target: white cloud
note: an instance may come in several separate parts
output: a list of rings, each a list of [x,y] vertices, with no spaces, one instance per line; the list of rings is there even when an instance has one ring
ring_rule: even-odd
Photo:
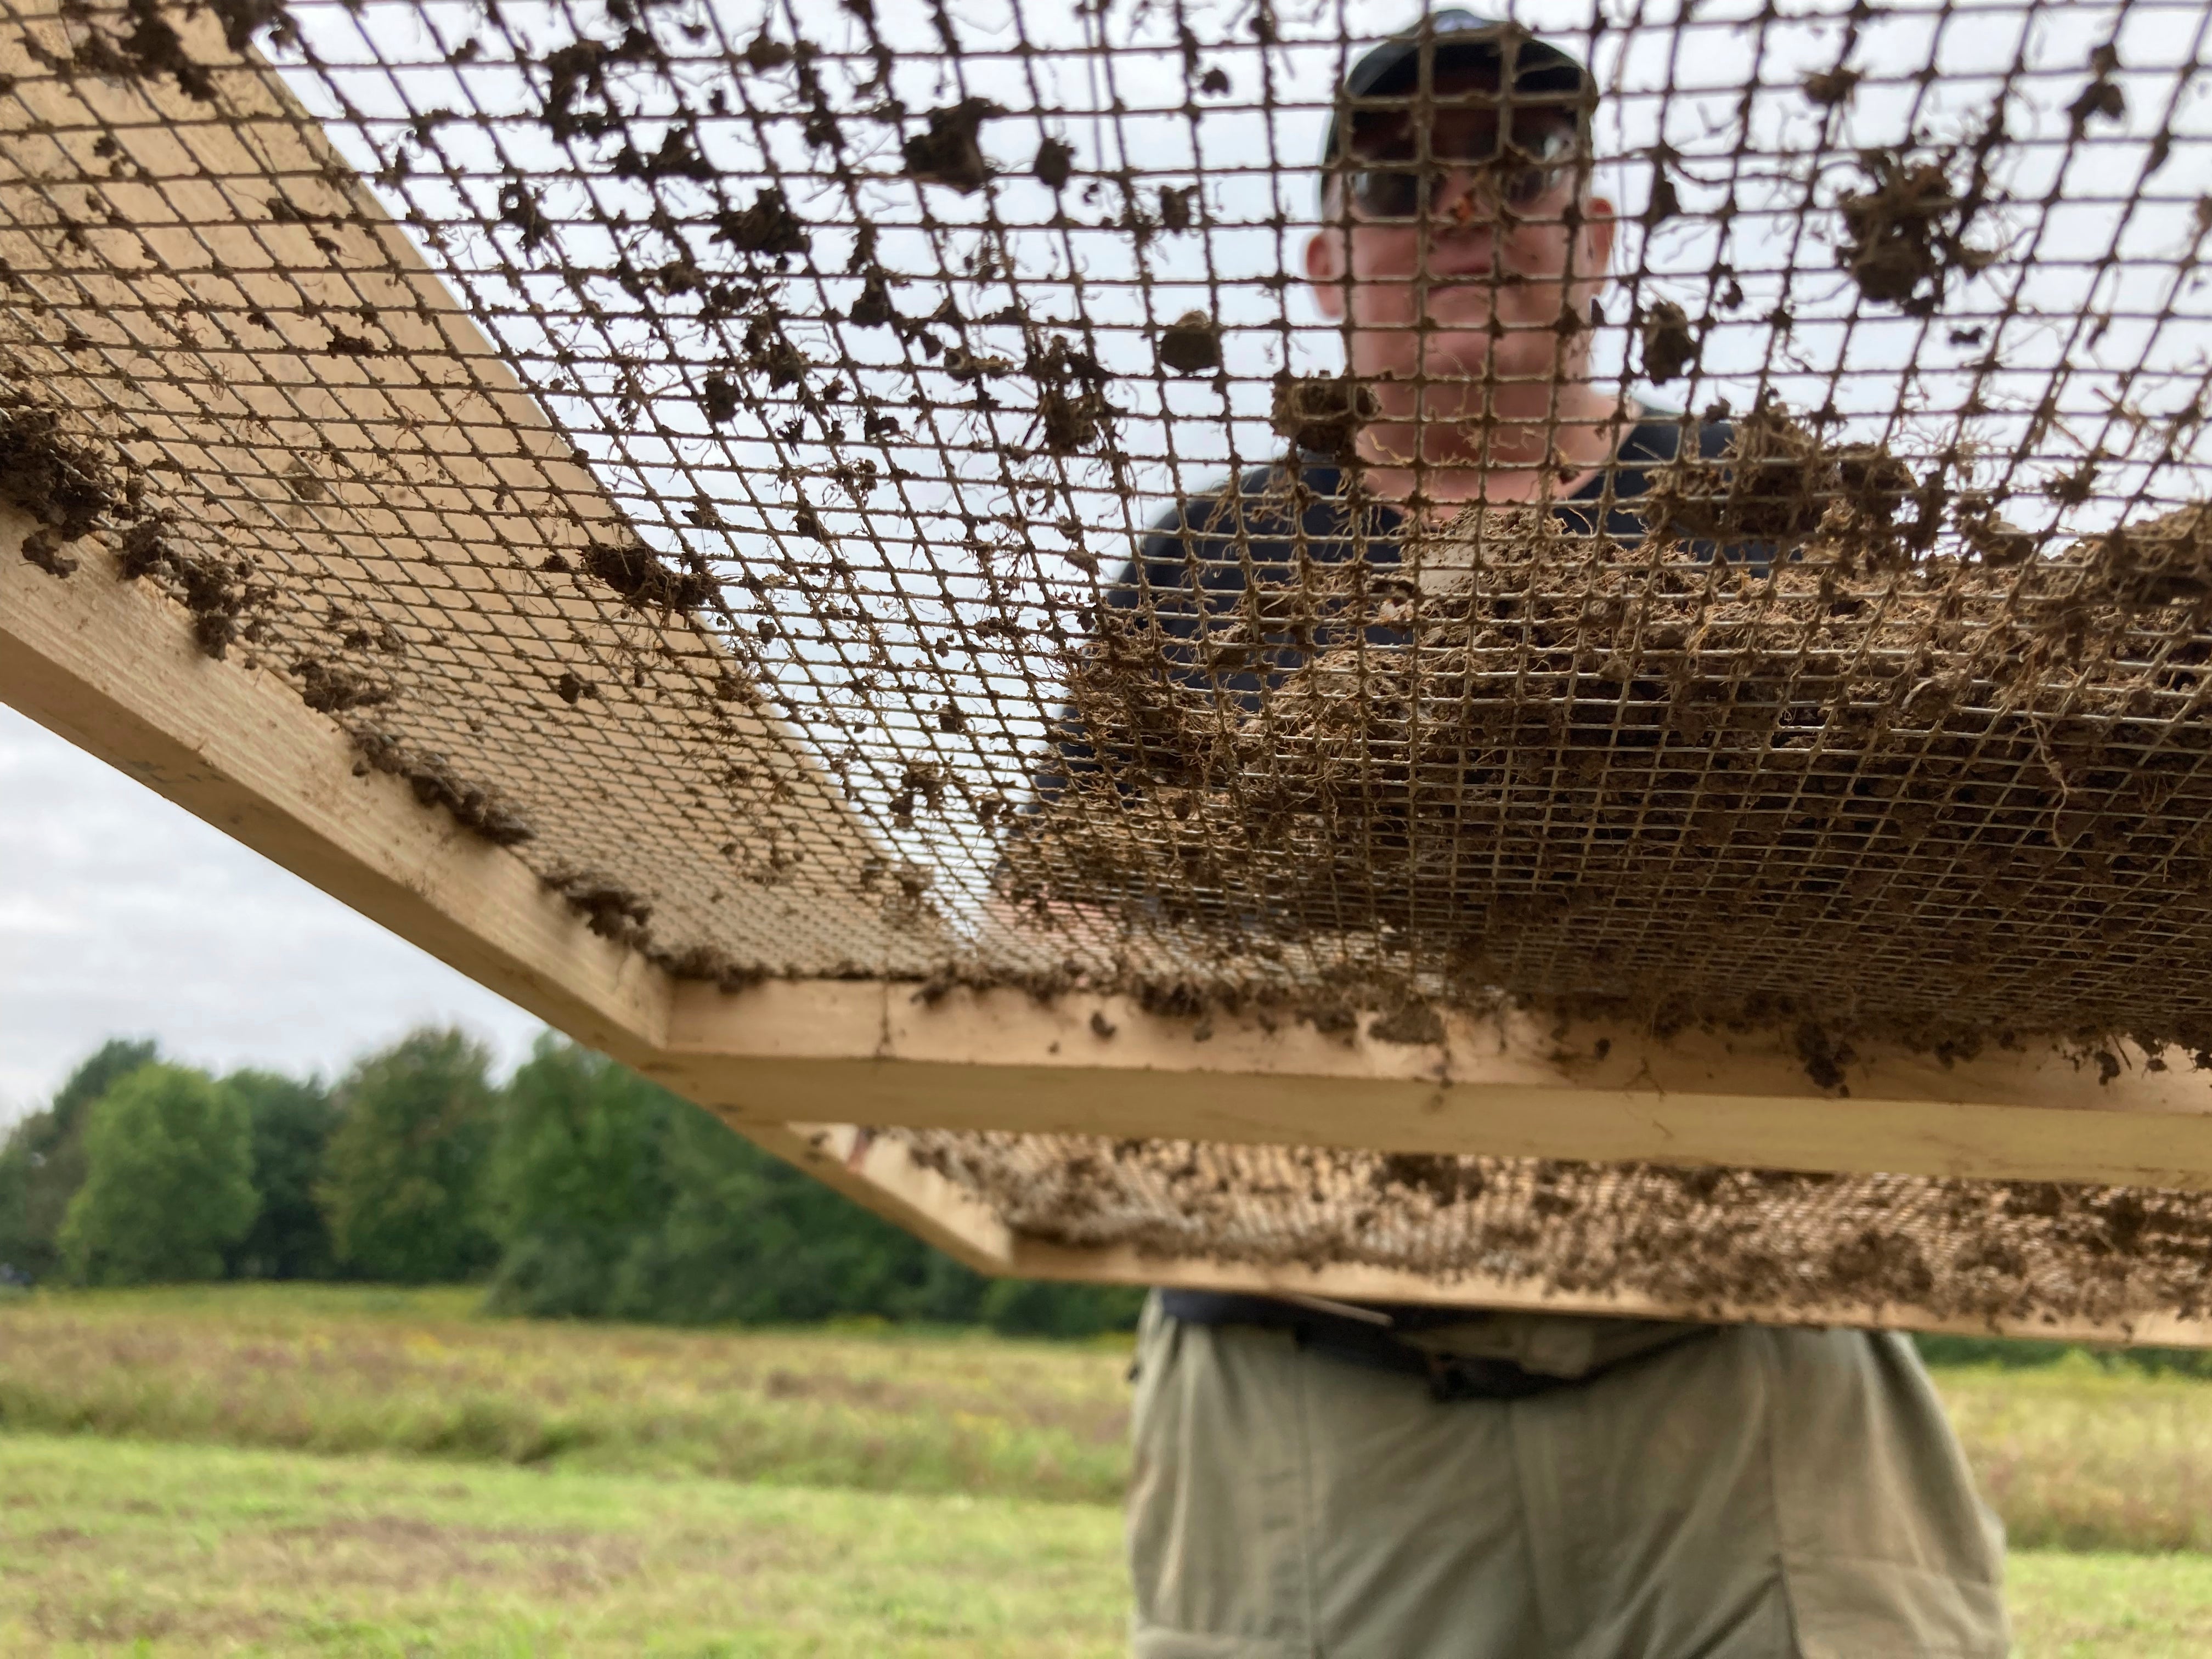
[[[490,1041],[504,1063],[516,1060],[541,1026],[538,1020],[15,712],[0,707],[0,1122],[38,1104],[85,1054],[111,1036],[152,1036],[175,1058],[221,1069],[249,1063],[295,1073],[337,1071],[356,1054],[425,1022],[458,1023]]]

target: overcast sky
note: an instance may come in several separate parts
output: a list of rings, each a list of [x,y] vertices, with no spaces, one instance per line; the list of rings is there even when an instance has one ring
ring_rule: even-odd
[[[221,1069],[250,1064],[295,1072],[336,1072],[350,1057],[424,1022],[458,1023],[493,1043],[503,1066],[520,1057],[539,1022],[14,711],[0,706],[0,1122],[41,1103],[80,1058],[110,1036],[153,1036],[169,1055]]]

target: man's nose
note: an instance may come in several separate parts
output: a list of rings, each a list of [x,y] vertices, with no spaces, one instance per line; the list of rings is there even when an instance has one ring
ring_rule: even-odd
[[[1496,214],[1475,169],[1456,167],[1444,173],[1432,201],[1430,217],[1432,227],[1445,233],[1489,226]]]

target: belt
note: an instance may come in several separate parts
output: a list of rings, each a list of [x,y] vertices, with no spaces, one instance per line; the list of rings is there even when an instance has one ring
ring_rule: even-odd
[[[1161,1291],[1163,1311],[1181,1321],[1208,1326],[1239,1325],[1290,1331],[1300,1348],[1335,1359],[1423,1378],[1437,1401],[1522,1399],[1589,1382],[1612,1367],[1600,1366],[1572,1377],[1532,1371],[1509,1359],[1439,1353],[1405,1340],[1393,1315],[1363,1310],[1342,1312],[1302,1303],[1238,1293],[1171,1290]],[[1453,1322],[1468,1316],[1423,1309],[1428,1325]]]

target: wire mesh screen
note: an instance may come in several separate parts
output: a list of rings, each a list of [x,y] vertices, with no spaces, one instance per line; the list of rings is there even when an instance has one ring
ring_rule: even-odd
[[[2027,1032],[2212,1047],[2212,774],[2205,767],[2212,548],[2204,444],[2212,143],[2202,3],[1517,3],[1503,31],[1432,25],[1378,75],[1370,54],[1415,16],[1343,3],[7,3],[0,191],[0,488],[46,526],[26,552],[55,574],[105,556],[190,606],[205,646],[285,678],[424,799],[516,850],[610,934],[726,985],[782,973],[1133,988],[1170,1009],[1260,1001],[1325,1024],[1376,1006],[1418,1042],[1442,1003],[1534,994],[1654,1021],[1783,1022],[1820,1079],[1864,1032],[1960,1051]]]

